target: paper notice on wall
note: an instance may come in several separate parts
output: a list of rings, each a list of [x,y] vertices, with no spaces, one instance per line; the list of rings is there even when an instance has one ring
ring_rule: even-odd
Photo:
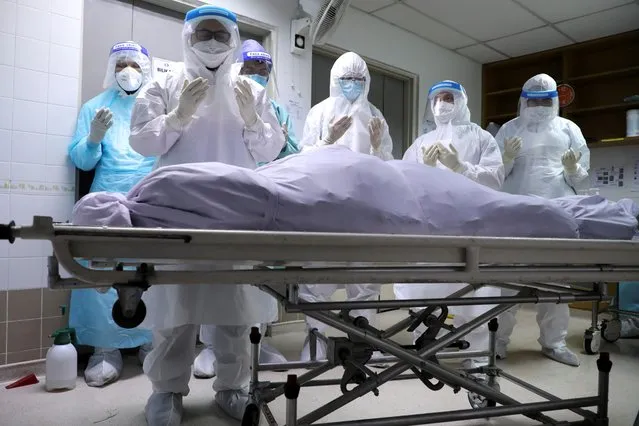
[[[639,157],[635,157],[632,162],[633,166],[632,175],[632,179],[631,192],[639,192]]]
[[[625,183],[624,168],[623,166],[611,166],[609,167],[603,167],[599,168],[594,171],[593,183],[595,187],[602,188],[610,188],[614,187],[623,188]]]
[[[300,102],[296,100],[289,100],[288,103],[287,108],[289,116],[297,123],[297,122],[301,122],[302,118],[302,110]]]
[[[178,68],[179,62],[169,60],[156,57],[153,57],[152,62],[152,74],[154,79],[157,80],[164,79],[167,74],[171,72],[175,72]]]

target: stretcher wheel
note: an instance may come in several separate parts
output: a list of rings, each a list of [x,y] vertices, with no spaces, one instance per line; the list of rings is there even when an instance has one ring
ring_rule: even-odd
[[[605,321],[607,320],[602,321],[601,328],[601,337],[608,342],[612,343],[618,340],[621,336],[621,321],[618,319],[612,319],[609,321]]]
[[[136,328],[142,323],[145,318],[146,314],[146,307],[143,301],[140,300],[133,315],[129,317],[125,316],[121,305],[119,300],[116,300],[113,306],[112,311],[112,317],[115,323],[122,328],[129,329]]]
[[[586,354],[590,355],[594,355],[598,353],[600,349],[601,343],[601,334],[599,330],[587,329],[584,335],[584,350]]]
[[[241,422],[241,426],[259,426],[260,420],[260,412],[259,408],[256,404],[252,403],[246,406],[246,408]]]
[[[485,398],[485,397],[473,392],[468,392],[468,400],[470,404],[473,409],[477,409],[491,407],[496,407],[496,401]],[[498,383],[494,383],[492,387],[495,391],[500,391],[500,387]],[[488,382],[484,380],[480,380],[482,384],[488,385]]]

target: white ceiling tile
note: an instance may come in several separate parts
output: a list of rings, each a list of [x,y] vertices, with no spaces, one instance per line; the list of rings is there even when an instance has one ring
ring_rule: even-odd
[[[470,46],[455,50],[459,53],[463,55],[471,58],[480,63],[488,63],[497,61],[507,59],[507,57],[486,46],[482,44],[478,44],[476,45]]]
[[[453,49],[473,44],[473,40],[416,12],[412,9],[401,4],[396,4],[374,13],[375,16],[387,21],[447,48]]]
[[[543,26],[544,22],[510,0],[407,0],[405,2],[421,12],[481,41],[490,40],[534,28]]]
[[[504,53],[510,56],[519,56],[559,47],[571,44],[571,40],[566,37],[559,32],[549,27],[541,28],[510,36],[488,42],[487,44]]]
[[[371,12],[396,2],[396,0],[352,0],[351,5],[359,9],[367,12]]]
[[[584,41],[637,29],[639,28],[639,4],[635,3],[628,5],[576,19],[557,24],[557,27],[571,37],[578,41]]]
[[[632,2],[634,0],[515,0],[543,18],[551,22],[556,22],[570,19],[601,11]]]

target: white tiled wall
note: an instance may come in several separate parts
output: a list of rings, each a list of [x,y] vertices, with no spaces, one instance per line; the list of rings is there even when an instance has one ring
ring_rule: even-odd
[[[68,161],[66,149],[73,131],[79,106],[83,0],[0,0],[0,224],[13,220],[20,224],[29,224],[34,215],[47,215],[64,222],[69,219],[74,200],[75,184],[74,170]],[[18,240],[12,245],[0,241],[0,291],[45,287],[45,256],[50,254],[49,243]]]

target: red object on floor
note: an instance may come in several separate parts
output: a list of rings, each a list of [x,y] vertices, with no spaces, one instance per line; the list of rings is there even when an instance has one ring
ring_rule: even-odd
[[[5,388],[7,389],[11,389],[19,387],[31,385],[39,383],[39,381],[35,375],[34,373],[31,373],[6,386]]]

